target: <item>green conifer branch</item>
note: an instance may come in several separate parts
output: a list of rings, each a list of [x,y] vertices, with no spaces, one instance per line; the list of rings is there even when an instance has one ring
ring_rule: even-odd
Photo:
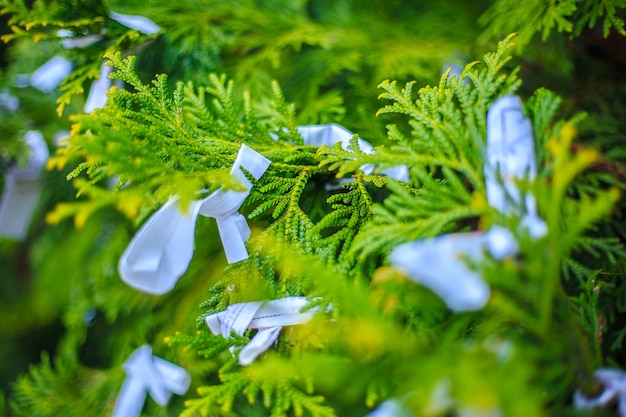
[[[257,369],[253,366],[244,370],[220,373],[221,385],[203,386],[198,389],[199,398],[186,401],[186,410],[180,415],[189,417],[199,415],[210,416],[236,415],[237,396],[244,395],[250,405],[260,401],[269,410],[272,417],[286,417],[290,415],[303,416],[305,412],[313,417],[330,417],[336,415],[332,408],[322,404],[325,399],[321,396],[312,396],[310,392],[305,393],[295,386],[298,377],[275,372],[267,372],[267,367]]]
[[[108,7],[100,0],[81,0],[73,2],[49,2],[38,0],[27,6],[23,0],[3,0],[0,4],[0,14],[10,15],[9,22],[13,33],[2,36],[2,40],[6,43],[22,39],[30,39],[36,43],[41,41],[58,42],[64,39],[57,33],[60,29],[69,30],[80,36],[97,36],[102,38],[86,48],[76,48],[63,53],[77,59],[82,65],[72,72],[60,85],[61,94],[57,97],[57,115],[62,116],[66,108],[74,98],[84,93],[88,84],[99,77],[104,56],[121,51],[127,52],[138,49],[154,40],[159,35],[145,35],[136,30],[126,28],[108,17]]]
[[[424,413],[440,381],[451,382],[450,404],[440,414],[463,413],[463,406],[493,406],[512,416],[544,415],[568,402],[578,377],[587,378],[607,357],[602,335],[613,348],[621,345],[624,335],[616,323],[624,309],[619,290],[606,306],[602,301],[609,285],[623,285],[608,267],[618,269],[624,261],[622,244],[589,236],[610,214],[620,194],[604,182],[584,176],[598,154],[572,147],[566,124],[554,120],[561,99],[546,90],[537,92],[526,104],[535,132],[539,174],[535,184],[520,183],[521,190],[536,195],[540,213],[548,222],[549,236],[535,243],[518,228],[519,219],[497,213],[487,206],[483,183],[485,115],[492,101],[519,88],[516,70],[505,72],[510,37],[495,54],[485,56],[485,68],[467,66],[460,78],[443,75],[438,85],[413,92],[411,83],[400,89],[392,82],[382,83],[382,98],[393,100],[379,114],[392,117],[385,142],[369,155],[358,150],[356,134],[349,149],[304,147],[295,127],[326,101],[338,107],[319,117],[344,113],[361,134],[365,118],[351,114],[368,108],[359,97],[367,94],[367,79],[430,72],[449,51],[439,44],[408,53],[407,41],[395,52],[388,39],[401,40],[406,27],[418,27],[400,20],[385,41],[372,42],[372,34],[389,23],[387,12],[396,5],[382,5],[384,18],[367,19],[367,8],[302,2],[289,7],[271,1],[259,12],[245,1],[237,9],[216,1],[209,8],[198,8],[209,24],[176,31],[215,41],[202,63],[215,66],[223,47],[243,59],[241,65],[228,58],[222,63],[237,80],[211,74],[203,87],[179,83],[171,94],[165,74],[145,85],[137,75],[133,61],[114,54],[106,55],[133,90],[111,93],[109,104],[94,115],[77,117],[70,148],[60,151],[52,165],[79,164],[69,175],[87,200],[58,209],[52,217],[74,216],[80,225],[99,208],[111,205],[137,220],[175,192],[187,201],[220,186],[237,188],[227,173],[241,142],[250,144],[273,162],[269,170],[255,185],[242,211],[260,221],[251,227],[270,225],[249,244],[259,244],[248,261],[228,267],[222,280],[214,285],[207,272],[199,282],[178,284],[198,294],[210,287],[206,311],[218,312],[235,302],[299,295],[317,297],[322,310],[332,302],[332,321],[318,319],[299,329],[285,329],[276,349],[249,368],[239,368],[226,349],[245,343],[250,335],[222,340],[203,331],[194,336],[175,336],[168,342],[197,350],[204,359],[200,398],[188,401],[186,414],[233,415],[242,410],[246,395],[256,410],[266,408],[274,415],[339,415],[343,403],[373,405],[388,396],[403,397],[417,390],[408,403]],[[521,247],[519,259],[496,262],[489,258],[476,267],[493,288],[492,300],[483,312],[451,315],[433,294],[384,265],[389,249],[402,242],[446,233],[487,228],[502,223],[515,233]],[[75,331],[89,303],[104,310],[107,318],[127,323],[111,332],[114,342],[127,347],[154,337],[151,332],[167,323],[160,301],[116,288],[115,259],[130,236],[122,234],[102,258],[103,271],[88,271],[89,283],[80,288],[82,303],[65,318]],[[284,99],[277,83],[266,82],[274,63],[297,63],[290,85],[297,85],[300,114]],[[545,16],[543,31],[573,30],[569,2],[561,2]],[[366,164],[376,165],[378,171],[403,163],[411,168],[410,184],[358,172]],[[306,78],[313,63],[328,67],[305,88],[293,79]],[[355,177],[340,190],[326,191],[325,186],[333,177]],[[605,1],[583,25],[614,13]],[[219,384],[206,375],[220,362],[226,362]],[[570,271],[584,287],[572,289],[563,279]],[[281,251],[263,241],[270,236],[290,245]],[[113,191],[101,186],[105,177],[120,176]],[[187,312],[178,310],[167,331],[176,329]],[[598,267],[586,259],[600,253],[608,260]],[[74,332],[73,346],[84,344],[84,330]],[[286,385],[285,372],[302,376]],[[339,94],[344,78],[353,92]],[[615,327],[602,334],[604,318]],[[156,15],[176,6],[159,4]],[[177,38],[159,37],[160,46]],[[337,389],[320,390],[323,381]],[[343,12],[333,23],[334,7]],[[27,393],[28,398],[46,394],[39,391]],[[352,280],[356,268],[364,279]],[[380,144],[382,136],[367,135]],[[79,93],[80,81],[70,87]],[[94,66],[84,74],[96,75]],[[179,34],[178,43],[190,38]],[[365,69],[368,60],[378,61]]]
[[[498,0],[482,15],[479,22],[486,27],[483,37],[498,37],[505,33],[516,32],[520,35],[518,40],[520,47],[526,46],[536,34],[541,34],[541,39],[545,42],[555,30],[559,32],[571,33],[572,37],[579,36],[585,27],[593,28],[601,21],[603,36],[607,37],[612,29],[622,35],[626,34],[624,30],[624,22],[619,12],[626,6],[626,1],[620,0],[588,1],[584,0],[546,1],[534,0],[529,2],[521,3],[509,0]]]
[[[372,197],[366,187],[365,181],[362,175],[358,174],[353,181],[341,185],[346,192],[333,194],[327,199],[327,203],[331,205],[331,211],[322,218],[310,231],[310,235],[318,236],[314,243],[323,259],[341,264],[344,271],[348,271],[354,267],[356,259],[348,257],[348,250],[359,230],[372,219]]]
[[[110,396],[122,381],[123,373],[119,370],[114,370],[108,374],[104,371],[88,369],[77,364],[60,360],[56,360],[53,366],[48,355],[43,353],[41,363],[36,366],[30,366],[28,375],[24,375],[18,379],[15,385],[15,395],[12,410],[15,416],[51,417],[60,413],[69,417],[77,417],[96,408],[102,410],[103,404],[107,404],[106,409],[111,411],[114,398]]]

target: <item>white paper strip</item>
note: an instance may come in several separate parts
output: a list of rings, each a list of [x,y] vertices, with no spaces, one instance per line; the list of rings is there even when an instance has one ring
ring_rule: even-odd
[[[152,355],[152,348],[148,345],[144,345],[134,351],[125,363],[123,367],[127,374],[114,408],[113,417],[138,417],[141,413],[147,392],[159,405],[166,406],[172,393],[183,395],[187,390],[190,384],[190,377],[186,370],[163,359]]]
[[[300,324],[308,322],[319,309],[313,308],[304,312],[301,310],[310,302],[304,297],[287,297],[268,301],[241,303],[230,305],[225,311],[207,316],[205,320],[212,333],[216,335],[221,335],[227,339],[232,331],[241,336],[249,329],[258,329],[258,331],[248,344],[239,351],[239,364],[244,365],[249,365],[261,354],[267,350],[277,340],[282,327]],[[233,353],[235,348],[230,348]]]
[[[57,30],[57,36],[63,38],[60,42],[64,48],[69,49],[78,48],[82,48],[90,45],[102,39],[102,35],[90,35],[80,36],[76,37],[74,32],[65,29]]]
[[[26,167],[13,166],[8,171],[0,204],[0,235],[17,240],[23,240],[27,235],[29,225],[40,193],[40,175],[49,156],[48,148],[41,132],[37,131],[30,131],[25,134],[24,140],[30,148],[30,156]]]
[[[69,37],[74,37],[75,33],[69,30],[65,29],[59,29],[56,33],[58,37],[68,38]]]
[[[574,395],[574,404],[577,409],[589,409],[606,406],[613,401],[617,402],[618,413],[620,417],[626,417],[626,374],[621,371],[613,369],[598,369],[595,373],[596,379],[604,386],[604,390],[598,397],[588,398],[579,391],[576,391]]]
[[[114,20],[125,26],[129,27],[131,29],[137,30],[145,34],[153,34],[159,32],[160,28],[158,25],[149,19],[143,16],[135,15],[128,15],[112,12],[111,12],[109,17]]]
[[[341,143],[343,149],[347,151],[349,148],[350,142],[354,134],[338,124],[327,124],[325,125],[320,125],[298,126],[298,131],[303,138],[305,144],[319,147],[324,146],[331,147],[338,143]],[[367,154],[371,154],[373,150],[372,146],[364,140],[359,138],[358,140],[358,144],[361,151]]]
[[[391,265],[404,269],[410,278],[427,287],[438,295],[452,311],[470,311],[482,308],[488,300],[490,295],[490,288],[480,277],[478,273],[468,267],[467,262],[478,262],[482,257],[484,252],[488,251],[495,259],[502,259],[517,253],[517,244],[512,234],[506,229],[499,227],[495,227],[486,233],[482,232],[443,235],[432,239],[417,241],[400,245],[392,250],[389,258]]]
[[[106,92],[111,88],[111,80],[108,78],[113,68],[103,63],[100,70],[100,75],[98,79],[93,81],[89,94],[84,107],[84,113],[92,113],[95,109],[104,107],[108,99]]]
[[[349,150],[350,141],[354,134],[338,124],[321,125],[299,126],[298,130],[306,145],[321,146],[326,146],[331,147],[337,143],[341,143],[343,150]],[[382,170],[382,174],[400,181],[407,182],[409,178],[408,167],[401,165]],[[359,138],[358,143],[360,150],[366,154],[373,154],[373,147],[366,141]],[[366,175],[370,175],[374,172],[375,166],[367,164],[360,168]]]
[[[49,92],[56,88],[72,71],[72,63],[60,56],[55,56],[40,67],[30,76],[29,85],[44,92]]]
[[[160,27],[146,17],[137,15],[128,15],[112,12],[108,15],[111,19],[131,29],[137,30],[145,34],[153,34],[159,32]],[[91,45],[103,39],[103,35],[107,32],[104,28],[100,34],[93,34],[81,36],[76,36],[76,33],[69,30],[62,29],[57,31],[57,36],[63,38],[60,42],[65,49],[82,48]]]
[[[178,198],[174,198],[169,201],[148,219],[132,239],[119,261],[118,269],[122,280],[131,286],[145,292],[153,294],[163,294],[171,290],[187,268],[193,256],[195,224],[198,214],[216,219],[223,246],[229,263],[237,262],[248,258],[245,242],[250,237],[250,230],[244,217],[238,211],[249,194],[252,184],[239,168],[244,167],[254,178],[259,179],[270,165],[270,161],[244,144],[239,150],[231,172],[245,187],[247,191],[218,190],[202,200],[193,201],[186,214],[180,210]]]
[[[518,188],[514,181],[526,178],[532,181],[536,174],[536,166],[534,142],[531,122],[525,117],[521,101],[518,96],[510,95],[496,100],[489,109],[487,117],[487,147],[486,151],[488,164],[485,168],[485,176],[487,196],[490,205],[505,214],[515,212],[516,206],[522,206],[521,213],[517,210],[522,217],[522,223],[528,230],[532,237],[537,238],[544,236],[547,232],[546,225],[538,215],[534,197],[531,193],[527,193],[523,202]],[[499,173],[503,180],[503,184],[497,180],[496,173]]]

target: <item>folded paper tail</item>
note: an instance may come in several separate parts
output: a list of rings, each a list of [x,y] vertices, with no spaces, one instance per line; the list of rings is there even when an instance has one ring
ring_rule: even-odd
[[[10,180],[5,185],[5,189],[0,204],[0,235],[17,241],[22,241],[27,237],[30,223],[37,204],[40,192],[40,186],[39,181],[23,181],[16,183]]]
[[[193,256],[194,246],[193,240],[197,215],[200,207],[199,203],[193,203],[186,214],[180,210],[178,199],[171,199],[154,214],[148,220],[134,236],[119,260],[118,269],[122,280],[132,287],[150,294],[160,295],[169,292],[184,273]]]
[[[577,390],[574,394],[573,400],[574,406],[578,409],[592,409],[598,407],[606,407],[615,402],[617,402],[618,415],[621,417],[626,417],[626,373],[620,370],[614,369],[599,369],[595,371],[596,380],[605,388],[600,394],[594,397],[588,397]]]
[[[478,275],[467,267],[466,262],[476,257],[476,248],[480,243],[481,237],[476,234],[460,235],[448,235],[424,241],[418,241],[401,245],[393,249],[389,258],[391,264],[404,270],[409,278],[427,287],[441,298],[452,311],[472,311],[482,308],[486,303],[490,295],[490,288],[482,281]]]
[[[14,166],[8,171],[3,193],[0,199],[0,235],[16,240],[21,241],[27,236],[29,227],[40,193],[40,177],[49,156],[49,151],[42,133],[34,130],[26,133],[24,139],[29,148],[29,159],[25,167]]]
[[[436,238],[404,244],[393,249],[389,258],[391,264],[404,270],[411,279],[427,287],[439,296],[452,311],[471,311],[480,309],[488,302],[490,295],[490,288],[481,278],[479,274],[468,266],[468,262],[475,262],[481,259],[485,251],[489,252],[495,259],[502,259],[515,254],[518,250],[517,242],[511,232],[501,227],[495,227],[487,232],[464,233],[440,236]]]
[[[108,99],[106,93],[111,87],[111,80],[108,78],[113,68],[103,63],[100,70],[100,75],[98,79],[93,82],[88,95],[84,108],[84,113],[91,113],[96,109],[104,107]]]
[[[32,73],[29,84],[33,87],[45,92],[53,91],[72,71],[72,63],[59,55],[53,57]]]
[[[240,172],[240,167],[243,166],[252,176],[258,180],[265,172],[269,168],[271,161],[245,144],[242,144],[232,168],[231,173]]]
[[[166,390],[174,394],[183,395],[187,392],[191,382],[191,378],[188,372],[183,368],[159,357],[154,356],[153,358],[154,364],[158,370],[164,381]],[[165,403],[160,403],[161,405],[165,405],[167,401],[166,399]]]
[[[282,327],[278,326],[269,328],[261,329],[257,332],[247,345],[246,345],[239,351],[238,364],[245,366],[250,364],[260,355],[271,347],[277,340],[282,329]]]
[[[222,241],[228,263],[233,263],[242,261],[248,258],[248,253],[245,244],[250,235],[250,230],[245,219],[242,215],[237,213],[236,215],[225,218],[218,218],[217,221],[218,230]]]
[[[138,378],[126,377],[121,388],[113,410],[112,417],[139,417],[143,408],[147,394],[143,381]]]
[[[532,125],[529,119],[525,116],[523,107],[520,97],[509,95],[497,99],[489,109],[487,116],[487,142],[486,155],[488,163],[485,167],[485,177],[487,198],[490,205],[503,214],[515,212],[522,217],[522,226],[527,229],[532,238],[538,239],[547,233],[547,226],[537,214],[536,202],[534,196],[528,191],[523,198],[516,182],[523,179],[534,180],[537,170],[536,165],[535,146]],[[502,182],[497,179],[499,175]]]

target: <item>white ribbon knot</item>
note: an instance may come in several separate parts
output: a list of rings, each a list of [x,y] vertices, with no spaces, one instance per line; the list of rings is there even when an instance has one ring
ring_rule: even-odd
[[[600,406],[605,406],[614,401],[617,402],[618,413],[620,417],[626,417],[626,374],[621,371],[613,369],[598,369],[595,373],[596,379],[604,386],[604,390],[599,396],[592,398],[588,398],[579,391],[576,391],[574,395],[574,404],[577,409],[591,409]]]
[[[433,239],[400,245],[390,253],[390,263],[404,269],[410,278],[424,285],[440,296],[450,309],[457,311],[470,311],[482,308],[489,299],[490,289],[477,273],[467,268],[467,261],[479,261],[486,249],[495,259],[502,259],[517,253],[517,243],[511,232],[501,227],[494,227],[487,232],[445,235]],[[487,143],[486,152],[488,163],[485,168],[487,198],[490,205],[504,214],[516,210],[515,205],[521,205],[521,195],[514,180],[527,177],[532,180],[536,174],[534,143],[531,122],[524,116],[521,100],[513,95],[497,99],[490,108],[487,117]],[[527,228],[532,237],[539,238],[547,233],[546,225],[538,215],[534,196],[527,192],[522,208],[517,210],[522,216],[522,225]],[[505,184],[500,183],[495,176],[498,171]]]
[[[112,417],[138,417],[141,413],[147,392],[160,406],[165,406],[173,393],[180,395],[184,395],[190,384],[190,377],[186,370],[161,358],[152,355],[152,348],[148,345],[144,345],[134,351],[124,364],[123,367],[127,374],[114,408]]]
[[[249,365],[261,354],[267,350],[277,339],[283,327],[305,323],[309,321],[319,309],[313,308],[304,312],[300,312],[310,302],[304,297],[286,297],[280,299],[258,302],[252,302],[240,303],[231,305],[224,311],[207,316],[205,320],[212,333],[228,338],[233,331],[238,335],[243,336],[248,329],[257,329],[258,331],[248,344],[239,351],[239,364],[244,365]],[[233,346],[230,352],[234,352]]]
[[[547,234],[547,228],[542,219],[538,216],[535,199],[531,192],[527,193],[523,202],[515,180],[525,178],[533,180],[536,174],[535,145],[533,137],[532,126],[529,119],[525,117],[520,97],[509,95],[500,98],[493,103],[487,114],[487,147],[486,151],[488,164],[485,168],[485,176],[487,196],[490,205],[505,214],[515,211],[514,204],[523,205],[522,212],[522,224],[526,227],[533,238],[539,238]],[[497,171],[505,182],[501,184],[496,178]]]
[[[40,175],[49,156],[48,148],[40,131],[30,131],[25,134],[24,140],[30,148],[30,156],[26,167],[12,166],[8,172],[2,197],[0,201],[0,234],[18,240],[22,240],[27,236],[28,228],[40,193]]]
[[[247,259],[248,253],[245,244],[251,233],[245,218],[238,211],[249,194],[252,184],[242,171],[241,167],[245,168],[254,178],[259,179],[270,165],[270,161],[244,144],[239,150],[231,172],[245,187],[246,191],[218,190],[204,199],[193,201],[188,213],[184,213],[180,210],[177,198],[171,199],[148,219],[133,238],[120,259],[118,267],[121,279],[133,287],[151,294],[163,294],[171,290],[187,268],[193,256],[195,224],[198,214],[216,218],[218,229],[228,262],[232,263]]]

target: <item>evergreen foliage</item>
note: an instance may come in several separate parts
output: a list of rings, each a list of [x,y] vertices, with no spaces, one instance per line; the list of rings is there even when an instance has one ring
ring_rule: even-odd
[[[576,100],[541,87],[533,91],[521,84],[530,61],[510,54],[531,50],[558,31],[580,36],[597,25],[605,37],[612,31],[623,35],[623,0],[513,3],[503,0],[472,5],[438,2],[299,1],[291,2],[220,1],[156,2],[148,9],[135,2],[2,0],[13,33],[4,37],[21,52],[34,40],[44,51],[9,69],[6,78],[33,70],[51,50],[72,58],[77,67],[56,92],[46,94],[5,85],[25,103],[16,112],[0,114],[9,134],[0,143],[0,158],[5,166],[25,157],[19,135],[26,126],[42,129],[48,140],[70,122],[52,117],[55,94],[59,115],[71,114],[71,136],[50,160],[42,206],[26,244],[0,242],[0,252],[10,277],[29,276],[25,291],[3,282],[1,338],[39,330],[59,320],[65,327],[51,360],[47,353],[7,387],[7,411],[11,416],[110,415],[124,375],[120,365],[137,346],[150,342],[158,355],[180,364],[192,374],[192,389],[163,408],[148,398],[143,415],[220,416],[361,416],[388,398],[401,399],[413,415],[465,415],[545,416],[592,415],[574,411],[570,400],[576,388],[591,396],[601,391],[592,374],[602,366],[624,367],[624,264],[622,153],[617,149],[603,153],[623,129],[617,121],[613,135],[597,127],[604,113],[576,114]],[[242,142],[271,160],[269,169],[254,185],[242,209],[252,229],[249,259],[226,266],[214,219],[198,220],[194,261],[171,293],[159,297],[143,294],[121,283],[115,265],[136,228],[174,194],[184,205],[221,187],[241,189],[229,171]],[[452,233],[486,230],[497,224],[512,230],[520,247],[518,256],[501,261],[488,257],[472,266],[493,289],[489,303],[479,312],[452,313],[436,295],[387,264],[390,250],[402,243]],[[487,110],[498,97],[522,93],[535,138],[538,172],[535,181],[520,181],[521,192],[534,194],[548,236],[532,240],[516,215],[504,215],[488,205],[484,179]],[[236,303],[305,295],[318,312],[309,323],[283,328],[278,343],[249,366],[238,365],[236,348],[248,343],[255,331],[227,338],[212,335],[203,319]],[[355,132],[349,148],[305,145],[296,127],[306,124],[338,122]],[[114,69],[110,77],[124,82],[108,91],[108,104],[88,115],[79,111],[89,81],[97,77],[103,60]],[[433,80],[455,51],[475,56],[481,14],[483,41],[517,30],[455,76],[445,70],[434,85],[416,88]],[[125,27],[108,17],[111,11],[144,14],[159,24],[161,32],[149,36]],[[89,46],[65,51],[58,45],[60,28],[100,39]],[[384,170],[402,164],[410,169],[407,183],[384,175]],[[363,152],[357,143],[360,136],[376,144],[372,153]],[[74,201],[61,176],[71,182],[79,197]],[[31,272],[10,260],[25,257]]]
[[[574,36],[579,36],[586,27],[592,28],[598,24],[602,25],[602,33],[605,38],[614,30],[620,34],[625,35],[623,16],[619,13],[626,5],[623,0],[594,1],[584,0],[516,2],[508,0],[498,0],[481,16],[481,20],[488,26],[487,32],[491,35],[513,32],[519,32],[518,42],[523,45],[527,44],[535,34],[540,34],[543,41],[547,41],[553,31],[570,33]]]

